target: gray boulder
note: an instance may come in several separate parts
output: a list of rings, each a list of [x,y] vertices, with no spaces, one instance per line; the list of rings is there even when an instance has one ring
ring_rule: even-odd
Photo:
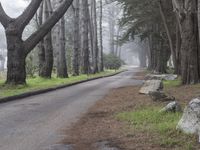
[[[182,112],[182,110],[181,105],[176,101],[174,101],[170,103],[162,109],[161,108],[160,112],[175,112],[173,113],[178,112]]]
[[[171,97],[167,95],[162,91],[151,91],[153,92],[149,92],[149,94],[150,98],[154,101],[173,101],[176,99],[173,97]]]
[[[146,75],[145,79],[150,80],[173,80],[177,79],[178,76],[174,74],[150,74]]]
[[[150,92],[159,91],[163,89],[163,84],[161,80],[146,80],[142,87],[141,88],[139,92],[141,94],[149,94]]]
[[[196,134],[200,135],[200,98],[196,98],[192,100],[189,104],[184,110],[183,116],[182,117],[179,122],[177,126],[177,130],[178,129],[186,133],[191,134]]]

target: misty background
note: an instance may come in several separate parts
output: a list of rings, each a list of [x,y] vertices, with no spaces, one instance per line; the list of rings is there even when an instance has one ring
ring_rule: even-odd
[[[119,19],[120,19],[122,15],[122,11],[121,6],[115,3],[115,2],[113,3],[104,5],[103,10],[103,41],[104,53],[108,54],[112,48],[111,46],[112,42],[116,42],[118,37],[122,36],[123,32],[123,31],[119,26]],[[140,44],[139,44],[136,39],[135,41],[126,42],[126,43],[118,47],[121,51],[120,55],[122,60],[128,65],[137,66],[139,66],[138,52],[141,48]],[[11,0],[1,0],[2,5],[8,15],[14,18],[20,15],[27,6],[30,3],[26,0],[19,0],[15,1]],[[4,30],[2,25],[0,23],[0,56],[1,60],[0,65],[3,65],[6,70],[7,63],[6,65],[7,58],[7,55],[6,42]],[[31,21],[29,25],[30,26],[27,26],[24,33],[23,32],[23,37],[24,39],[30,35],[34,30],[35,26],[34,21]],[[69,30],[70,24],[69,25],[67,21],[66,23],[66,30]],[[114,37],[114,41],[110,40],[112,35]],[[115,44],[113,48],[116,49],[117,45]],[[113,33],[110,33],[111,30],[113,30]],[[70,31],[67,31],[69,34],[70,37]],[[68,13],[70,13],[70,9],[69,8]]]

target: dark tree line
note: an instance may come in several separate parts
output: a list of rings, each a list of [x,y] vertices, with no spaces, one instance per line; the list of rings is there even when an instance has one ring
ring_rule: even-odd
[[[131,0],[117,0],[123,5],[124,11],[124,15],[121,21],[121,25],[126,29],[122,40],[128,40],[138,37],[147,44],[146,51],[146,55],[148,62],[148,67],[149,69],[159,73],[165,73],[167,69],[167,63],[171,57],[175,69],[175,73],[179,74],[182,78],[182,84],[190,84],[199,83],[200,79],[200,60],[199,58],[200,54],[199,43],[200,12],[200,1],[194,0]]]
[[[55,68],[56,66],[57,76],[63,78],[68,78],[68,70],[67,66],[72,65],[72,70],[74,77],[82,73],[87,74],[94,73],[98,73],[99,71],[103,71],[104,67],[103,62],[103,46],[102,27],[103,1],[89,0],[31,0],[30,3],[23,13],[17,18],[12,18],[7,15],[0,2],[0,23],[5,27],[8,54],[7,77],[6,84],[25,84],[27,75],[26,70],[26,59],[29,53],[34,49],[38,49],[38,56],[39,76],[46,78],[51,78],[54,66]],[[36,20],[37,30],[25,40],[22,39],[22,34],[25,28],[34,17]],[[71,64],[68,64],[66,49],[66,35],[67,30],[72,32],[71,41],[73,41],[72,48],[72,60]],[[73,24],[71,29],[67,29],[66,24],[68,20]],[[73,17],[67,17],[66,12],[71,13]],[[99,8],[97,13],[97,4]]]

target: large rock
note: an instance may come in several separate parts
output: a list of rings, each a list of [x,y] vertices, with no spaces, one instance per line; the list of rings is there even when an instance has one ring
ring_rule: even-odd
[[[163,89],[163,84],[161,80],[148,80],[146,81],[145,81],[144,85],[142,87],[139,92],[141,94],[150,94],[148,93],[158,91],[162,89]]]
[[[176,101],[174,101],[170,103],[162,109],[161,108],[160,112],[175,112],[173,113],[178,112],[182,112],[182,110],[180,104]]]
[[[148,76],[147,74],[145,78],[148,80],[175,80],[178,76],[174,74],[148,74]]]
[[[197,98],[193,99],[185,109],[182,117],[177,126],[177,129],[181,130],[186,133],[191,134],[196,134],[200,135],[200,98]]]
[[[162,91],[152,91],[154,92],[150,91],[149,94],[150,98],[154,101],[174,101],[175,99],[176,98],[167,95]]]

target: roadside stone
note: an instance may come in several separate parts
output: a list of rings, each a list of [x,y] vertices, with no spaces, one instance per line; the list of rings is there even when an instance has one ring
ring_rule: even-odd
[[[142,87],[139,92],[141,94],[150,94],[148,93],[153,92],[158,91],[163,89],[163,84],[161,80],[148,80],[146,81],[145,81],[144,85]]]
[[[174,101],[170,103],[162,109],[161,108],[160,112],[174,112],[174,113],[178,112],[182,112],[182,110],[181,105],[176,101]]]
[[[154,101],[159,101],[167,97],[164,92],[160,91],[153,91],[149,92],[149,94],[150,98]]]
[[[168,96],[162,91],[156,91],[152,92],[149,92],[149,94],[150,98],[154,101],[173,101],[176,99],[173,97]]]
[[[146,75],[145,79],[148,80],[175,80],[178,76],[174,74],[160,74],[162,75],[156,74],[150,74]]]
[[[200,136],[200,98],[196,98],[192,100],[189,104],[184,110],[183,116],[182,117],[179,122],[177,126],[177,130],[178,129],[188,134],[196,134]],[[199,141],[200,143],[200,140]]]

